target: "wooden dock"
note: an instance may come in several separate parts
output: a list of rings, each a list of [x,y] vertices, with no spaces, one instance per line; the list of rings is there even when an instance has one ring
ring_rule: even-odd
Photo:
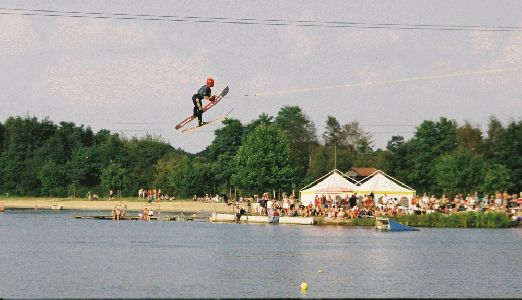
[[[163,220],[168,221],[187,221],[206,222],[208,221],[208,217],[195,216],[189,215],[178,215],[176,216],[172,216],[165,219]]]
[[[286,224],[309,225],[313,225],[316,223],[313,217],[304,218],[306,217],[279,217],[279,224]],[[235,216],[231,214],[219,214],[213,213],[211,217],[209,217],[209,221],[214,222],[235,222]],[[243,215],[240,220],[240,222],[251,223],[270,223],[267,216],[251,216]]]
[[[91,215],[89,216],[73,216],[73,218],[78,219],[87,219],[106,220],[113,220],[113,217],[109,215]],[[126,216],[124,217],[120,217],[119,221],[120,220],[143,220],[142,217],[138,216]],[[151,217],[150,220],[154,220],[155,221],[159,219],[156,217]]]
[[[185,221],[208,222],[208,217],[195,215],[178,215],[174,216],[171,216],[161,219],[163,221]],[[110,215],[94,215],[82,216],[76,215],[72,218],[79,219],[84,219],[107,220],[113,220],[113,217]],[[120,217],[120,220],[143,220],[142,217],[135,215],[137,216],[130,216]],[[150,220],[159,221],[158,217],[151,217]]]

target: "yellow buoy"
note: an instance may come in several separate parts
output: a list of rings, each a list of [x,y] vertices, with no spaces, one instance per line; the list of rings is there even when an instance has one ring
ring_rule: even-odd
[[[303,291],[307,291],[308,289],[308,284],[306,282],[302,282],[300,286],[301,290]]]

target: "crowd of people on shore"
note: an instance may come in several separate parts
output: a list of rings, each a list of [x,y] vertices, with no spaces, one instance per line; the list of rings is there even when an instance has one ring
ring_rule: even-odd
[[[155,202],[156,203],[161,200],[164,201],[174,201],[176,198],[172,195],[167,194],[169,193],[163,194],[160,189],[146,189],[140,188],[138,191],[138,198],[145,200],[149,203]]]
[[[399,198],[383,196],[375,197],[372,193],[368,195],[358,195],[354,193],[349,196],[316,195],[313,202],[302,204],[293,195],[289,196],[283,194],[281,200],[271,199],[269,193],[264,193],[260,198],[258,194],[251,198],[242,198],[241,204],[235,207],[236,218],[241,209],[246,205],[245,213],[269,216],[269,220],[277,220],[279,216],[324,217],[335,219],[347,219],[373,217],[399,216],[410,214],[428,214],[436,212],[447,214],[472,211],[485,211],[504,212],[510,215],[516,215],[522,202],[522,195],[497,192],[480,198],[477,193],[464,195],[459,193],[454,197],[447,197],[443,194],[440,198],[434,195],[428,196],[425,192],[422,197],[416,196],[410,199],[403,197]]]

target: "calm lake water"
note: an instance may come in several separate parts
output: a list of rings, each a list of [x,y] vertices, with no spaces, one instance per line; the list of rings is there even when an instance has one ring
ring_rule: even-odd
[[[233,224],[220,224],[204,222],[124,221],[81,220],[71,218],[75,214],[96,214],[96,212],[10,210],[0,215],[0,298],[33,298],[94,297],[98,298],[191,297],[299,297],[306,298],[329,297],[501,297],[522,298],[522,229],[426,229],[416,232],[382,233],[369,228],[354,228],[331,226],[316,226]],[[300,282],[308,282],[308,293],[300,293]]]

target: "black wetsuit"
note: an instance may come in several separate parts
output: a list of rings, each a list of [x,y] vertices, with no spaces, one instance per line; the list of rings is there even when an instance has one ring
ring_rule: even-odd
[[[203,111],[198,107],[203,107],[202,105],[202,101],[206,95],[207,96],[210,97],[211,95],[211,89],[208,85],[204,85],[199,89],[197,93],[193,95],[192,99],[194,106],[193,111],[193,115],[197,117],[198,119],[199,125],[203,125],[202,117]]]

